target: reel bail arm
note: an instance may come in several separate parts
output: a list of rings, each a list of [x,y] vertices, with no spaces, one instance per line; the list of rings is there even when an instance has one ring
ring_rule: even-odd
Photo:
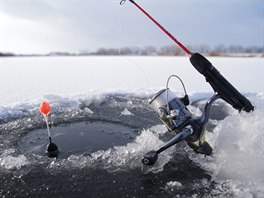
[[[198,53],[193,53],[188,49],[169,32],[161,25],[151,16],[140,6],[133,0],[128,0],[134,5],[147,17],[156,25],[168,36],[189,56],[191,64],[195,67],[195,69],[203,75],[205,76],[207,82],[211,85],[215,92],[217,92],[221,97],[224,100],[236,109],[240,111],[244,110],[242,111],[250,112],[254,110],[254,107],[249,100],[238,91],[235,87],[231,85],[231,83],[224,78],[220,73],[205,57]],[[121,0],[120,5],[123,5],[126,1],[127,0]]]
[[[207,101],[204,109],[204,113],[199,118],[195,118],[187,108],[186,106],[189,104],[188,96],[184,85],[182,81],[179,77],[175,75],[171,75],[167,80],[166,89],[161,90],[153,96],[152,100],[150,100],[150,104],[157,114],[159,118],[165,125],[169,132],[175,132],[176,136],[170,140],[157,150],[153,150],[147,153],[143,156],[142,163],[145,165],[152,165],[156,162],[158,158],[158,154],[179,142],[185,140],[188,146],[190,147],[197,153],[208,155],[210,155],[212,151],[211,146],[206,142],[204,133],[209,117],[211,107],[214,101],[220,98],[220,94],[216,93]],[[184,98],[180,98],[176,97],[172,91],[168,88],[170,77],[175,77],[179,79],[184,89],[185,94]]]

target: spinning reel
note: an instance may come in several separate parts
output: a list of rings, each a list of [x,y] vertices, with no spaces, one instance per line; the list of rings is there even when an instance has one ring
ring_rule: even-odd
[[[204,111],[201,117],[195,118],[187,108],[190,102],[183,82],[178,76],[173,75],[168,78],[166,88],[161,90],[152,97],[150,104],[157,114],[159,118],[167,128],[169,132],[175,132],[176,136],[169,141],[164,145],[155,151],[151,151],[145,154],[141,162],[146,165],[152,165],[156,162],[158,158],[158,154],[179,142],[185,140],[188,146],[192,148],[195,152],[206,155],[210,155],[212,151],[211,146],[206,142],[204,133],[207,122],[208,122],[210,109],[214,101],[219,98],[217,93],[207,101]],[[176,97],[175,95],[168,87],[169,82],[172,77],[175,77],[179,79],[183,87],[185,94],[185,96],[181,98]]]

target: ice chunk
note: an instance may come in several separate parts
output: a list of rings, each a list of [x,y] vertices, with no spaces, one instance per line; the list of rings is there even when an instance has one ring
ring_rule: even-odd
[[[12,156],[9,151],[5,152],[0,156],[0,167],[3,167],[5,169],[20,169],[21,167],[26,165],[30,163],[29,162],[25,156],[24,155]]]
[[[126,107],[121,113],[121,115],[129,116],[133,116],[134,114],[130,112]]]

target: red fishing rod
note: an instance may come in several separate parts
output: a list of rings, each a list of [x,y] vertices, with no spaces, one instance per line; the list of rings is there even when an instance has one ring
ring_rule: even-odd
[[[188,55],[191,55],[191,52],[180,42],[169,32],[161,25],[152,17],[141,7],[134,1],[132,0],[128,0],[133,4],[141,11],[153,22],[168,36]],[[122,0],[120,3],[120,5],[123,5],[124,4],[126,0]]]
[[[186,47],[173,36],[161,25],[152,17],[140,6],[133,0],[128,0],[134,5],[146,16],[154,23],[168,36],[190,57],[190,61],[197,71],[203,75],[208,83],[209,83],[214,90],[217,95],[231,105],[236,109],[240,111],[243,110],[247,112],[253,111],[254,107],[248,99],[244,96],[223,77],[220,73],[205,57],[198,53],[193,53],[189,51]],[[120,5],[123,5],[126,1],[127,0],[121,0]]]

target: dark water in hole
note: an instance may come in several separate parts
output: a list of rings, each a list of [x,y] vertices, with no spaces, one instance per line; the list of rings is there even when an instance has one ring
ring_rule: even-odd
[[[221,182],[215,180],[213,173],[205,169],[190,157],[193,153],[182,143],[161,154],[155,167],[147,168],[141,164],[142,155],[151,149],[155,149],[173,137],[173,134],[164,133],[165,129],[161,124],[155,113],[149,109],[146,97],[139,97],[123,95],[110,95],[99,101],[89,102],[81,100],[75,101],[65,101],[57,106],[52,104],[53,111],[50,117],[52,139],[57,145],[61,153],[57,159],[48,158],[45,154],[45,148],[48,142],[47,133],[44,121],[34,105],[30,110],[23,108],[19,114],[14,113],[0,121],[0,178],[1,182],[0,191],[0,197],[137,197],[236,197],[236,189],[243,189],[243,181],[239,188],[229,181]],[[220,102],[213,109],[210,118],[218,123],[228,115],[226,106]],[[209,120],[208,131],[212,131],[217,123]],[[193,109],[201,108],[205,101],[195,103]],[[200,157],[199,159],[207,161],[209,165],[212,159]],[[258,198],[257,190],[250,194]],[[128,110],[131,114],[122,114]]]
[[[109,122],[96,121],[94,122],[79,122],[67,124],[60,125],[51,129],[52,133],[52,140],[59,148],[60,154],[59,156],[64,158],[72,154],[92,153],[98,150],[105,150],[110,148],[116,146],[124,145],[131,141],[135,138],[136,134],[133,128]],[[20,141],[19,147],[23,153],[34,153],[42,156],[48,143],[47,133],[47,129],[39,129],[31,132]]]
[[[191,190],[193,185],[192,179],[205,179],[210,180],[211,176],[188,159],[182,151],[179,151],[184,155],[179,155],[175,154],[173,160],[165,166],[163,171],[159,173],[151,173],[145,174],[142,170],[142,166],[140,162],[140,156],[134,160],[139,160],[137,168],[129,169],[129,161],[127,167],[119,171],[114,165],[110,165],[109,169],[103,167],[109,165],[103,158],[92,164],[92,167],[78,167],[78,162],[91,159],[90,155],[99,150],[106,150],[115,146],[121,146],[133,141],[137,134],[132,128],[115,123],[98,121],[94,122],[80,122],[60,125],[56,127],[52,128],[53,142],[57,144],[61,153],[56,161],[60,161],[58,167],[47,168],[33,163],[30,171],[23,175],[10,178],[7,173],[5,180],[13,179],[12,186],[7,187],[11,196],[46,196],[48,192],[50,197],[150,197],[157,197],[161,195],[174,195],[174,193],[166,189],[166,183],[172,181],[178,181],[185,183],[185,187],[178,190],[177,194],[186,195],[186,189]],[[48,166],[47,161],[53,161],[45,157],[44,153],[47,140],[47,129],[38,129],[32,131],[22,138],[19,144],[19,148],[23,153],[34,154],[41,156],[41,161]],[[72,166],[62,161],[67,159],[72,153],[82,159],[74,162],[77,167]],[[129,153],[123,157],[128,158]],[[185,167],[186,163],[188,163],[189,167]]]

